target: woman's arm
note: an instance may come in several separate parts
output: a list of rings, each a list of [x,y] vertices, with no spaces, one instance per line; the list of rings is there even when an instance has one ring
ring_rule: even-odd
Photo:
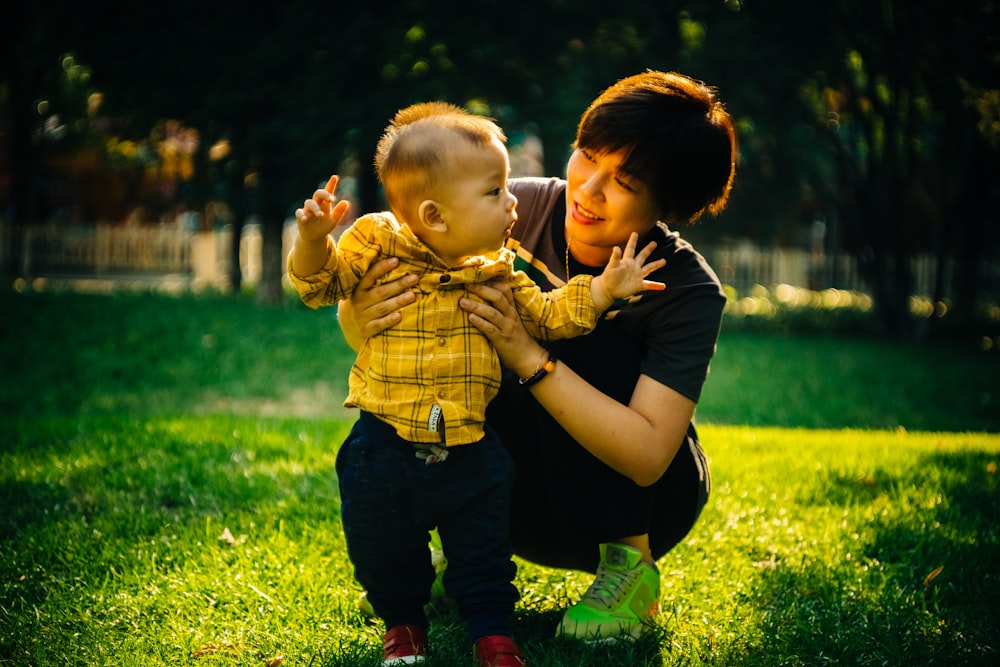
[[[563,363],[557,363],[553,372],[531,387],[534,397],[578,443],[607,465],[642,486],[651,485],[659,479],[672,461],[682,443],[695,409],[695,403],[672,389],[644,375],[640,376],[629,404],[625,405],[606,395],[583,379]],[[530,377],[547,359],[547,353],[525,330],[515,309],[509,287],[501,282],[468,287],[486,304],[463,298],[462,307],[470,313],[470,322],[490,339],[504,364],[522,378]]]

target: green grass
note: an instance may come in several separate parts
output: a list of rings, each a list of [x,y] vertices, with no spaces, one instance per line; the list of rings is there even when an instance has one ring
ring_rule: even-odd
[[[0,508],[0,665],[269,665],[372,665],[378,663],[381,630],[353,607],[357,594],[340,531],[334,457],[352,417],[339,406],[350,359],[330,311],[259,309],[243,299],[0,293]],[[587,588],[588,576],[519,562],[516,634],[534,665],[992,665],[1000,659],[1000,419],[1000,353],[980,352],[974,342],[913,347],[863,340],[724,333],[698,415],[715,483],[710,503],[688,540],[661,560],[663,609],[651,636],[631,647],[586,648],[551,636],[561,610]],[[435,619],[431,666],[470,664],[464,632],[456,616]]]
[[[976,339],[947,343],[907,344],[878,340],[806,336],[726,334],[724,329],[698,411],[700,422],[817,428],[903,429],[933,431],[1000,431],[1000,350],[983,351]]]

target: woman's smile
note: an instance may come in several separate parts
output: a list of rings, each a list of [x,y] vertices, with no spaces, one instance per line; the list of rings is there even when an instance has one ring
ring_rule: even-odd
[[[572,213],[575,221],[579,222],[581,224],[587,225],[604,220],[605,219],[597,215],[577,202],[574,202],[572,208]]]

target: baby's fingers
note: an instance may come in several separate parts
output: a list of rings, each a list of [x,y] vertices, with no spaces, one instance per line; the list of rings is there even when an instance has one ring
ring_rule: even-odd
[[[636,260],[641,263],[645,263],[646,261],[655,250],[658,245],[654,242],[649,242],[636,256]]]
[[[334,200],[336,187],[339,181],[339,177],[333,174],[330,178],[324,188],[315,190],[312,199],[317,202],[330,202]]]
[[[666,260],[662,258],[650,262],[642,265],[642,276],[645,277],[666,265]]]
[[[318,207],[319,213],[316,215],[330,215],[335,201],[336,202],[335,191],[340,178],[336,175],[330,177],[324,188],[315,190],[310,201],[314,202]]]
[[[664,283],[657,281],[643,280],[643,290],[654,291],[662,291],[666,289],[666,285]]]
[[[623,255],[621,248],[618,246],[614,246],[612,250],[612,254],[608,262],[607,266],[612,268],[618,266],[621,262]]]
[[[303,206],[308,217],[324,216],[326,212],[322,204],[314,198],[305,201]],[[329,204],[327,204],[325,209],[329,210]]]
[[[317,216],[320,213],[317,213],[318,206],[312,199],[306,200],[301,208],[296,209],[295,214],[296,219],[300,222],[304,222]]]
[[[632,232],[626,244],[623,255],[626,258],[631,258],[635,256],[635,250],[637,245],[638,239],[638,233]]]
[[[334,220],[336,224],[340,224],[351,205],[345,200],[339,200],[330,212],[330,217]]]

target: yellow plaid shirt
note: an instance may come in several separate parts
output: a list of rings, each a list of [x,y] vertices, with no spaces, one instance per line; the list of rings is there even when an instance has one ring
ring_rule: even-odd
[[[289,257],[288,274],[305,304],[315,309],[348,298],[371,264],[385,257],[399,257],[399,266],[382,279],[389,282],[409,272],[420,276],[416,302],[403,309],[401,323],[367,340],[352,369],[349,380],[349,394],[343,405],[369,411],[394,427],[401,438],[414,443],[442,443],[452,446],[476,442],[482,438],[486,407],[499,390],[501,371],[498,355],[486,337],[469,323],[467,313],[457,304],[461,297],[471,297],[464,285],[505,277],[510,283],[518,311],[530,334],[541,340],[568,338],[591,332],[598,317],[590,293],[591,275],[576,276],[566,285],[546,294],[522,272],[513,272],[514,254],[505,248],[486,256],[475,257],[456,267],[449,267],[389,212],[361,216],[341,237],[322,270],[308,277],[293,274]]]

